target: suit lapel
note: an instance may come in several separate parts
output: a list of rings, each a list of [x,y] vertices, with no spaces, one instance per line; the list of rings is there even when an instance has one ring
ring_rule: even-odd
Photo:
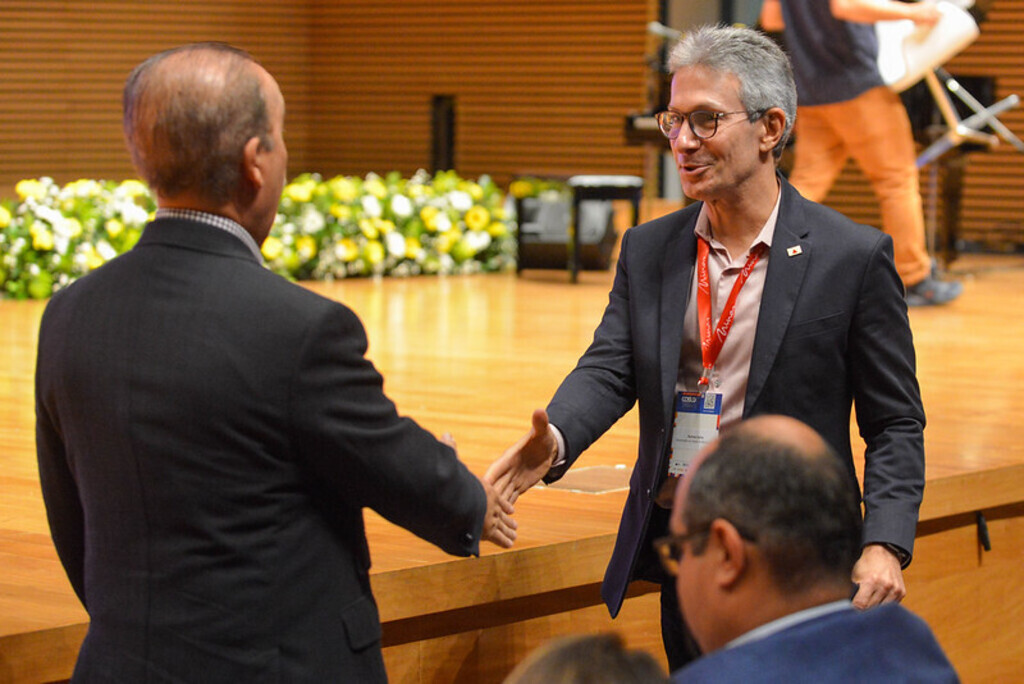
[[[698,212],[694,211],[666,245],[661,267],[662,279],[660,297],[660,323],[662,327],[660,338],[661,394],[668,407],[670,416],[679,368],[684,324],[684,316],[688,303],[691,281],[696,255],[696,241],[694,229]]]
[[[813,244],[809,236],[809,228],[801,218],[798,203],[799,197],[787,182],[782,181],[783,197],[771,246],[767,273],[761,301],[744,404],[744,416],[748,415],[763,389],[786,332],[809,264],[813,256]]]

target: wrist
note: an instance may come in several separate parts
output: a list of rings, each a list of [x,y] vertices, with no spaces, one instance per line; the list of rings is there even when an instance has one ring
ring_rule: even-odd
[[[906,568],[909,564],[911,560],[911,554],[898,545],[888,542],[875,542],[871,544],[883,548],[896,558],[900,565],[901,569]]]

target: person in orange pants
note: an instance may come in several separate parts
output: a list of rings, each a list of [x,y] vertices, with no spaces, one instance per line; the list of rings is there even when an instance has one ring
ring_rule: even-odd
[[[870,182],[880,205],[882,229],[894,239],[894,261],[905,286],[908,306],[946,304],[962,294],[962,284],[936,279],[926,246],[923,212],[910,122],[900,97],[885,85],[877,67],[878,44],[873,22],[906,18],[924,25],[934,24],[941,15],[932,3],[866,0],[837,0],[809,2],[804,0],[764,0],[760,22],[765,31],[781,31],[793,65],[798,94],[795,159],[790,181],[809,200],[822,202],[848,158],[852,157]]]

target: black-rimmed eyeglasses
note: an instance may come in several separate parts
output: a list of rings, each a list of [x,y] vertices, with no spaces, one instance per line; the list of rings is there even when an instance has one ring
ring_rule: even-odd
[[[676,576],[684,552],[684,544],[694,539],[708,534],[710,527],[703,528],[680,535],[674,534],[667,535],[653,540],[652,544],[658,556],[663,568],[670,576]],[[727,519],[721,518],[733,526],[741,538],[749,542],[757,542],[756,536],[743,530]]]
[[[693,135],[700,140],[706,140],[711,138],[717,133],[719,120],[729,116],[740,114],[746,114],[751,121],[755,120],[764,113],[759,111],[751,112],[740,110],[729,112],[717,112],[705,110],[696,110],[688,114],[667,110],[654,115],[662,133],[671,140],[676,139],[680,133],[683,122],[687,122]]]
[[[679,564],[684,552],[684,544],[696,538],[707,534],[710,529],[706,528],[681,535],[672,534],[655,539],[652,543],[664,570],[671,576],[676,576]]]

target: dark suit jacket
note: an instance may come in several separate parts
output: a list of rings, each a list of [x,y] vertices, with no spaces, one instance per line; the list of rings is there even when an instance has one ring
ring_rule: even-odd
[[[782,198],[768,263],[744,405],[744,417],[768,413],[791,415],[818,430],[837,452],[857,484],[850,439],[851,405],[855,399],[857,422],[867,446],[865,457],[865,542],[891,542],[911,552],[924,482],[923,431],[925,420],[915,373],[915,357],[901,282],[892,262],[892,239],[876,229],[855,224],[838,213],[803,198],[783,179]],[[566,462],[551,471],[545,480],[557,480],[591,443],[639,400],[640,442],[628,497],[601,594],[615,616],[631,579],[664,579],[649,541],[665,531],[666,512],[652,502],[665,472],[673,419],[673,403],[686,308],[696,253],[694,228],[700,207],[698,203],[629,230],[624,235],[609,303],[589,348],[559,388],[548,407],[549,417],[566,438]],[[788,257],[787,248],[799,245],[802,253]]]
[[[380,624],[368,577],[370,562],[361,510],[366,506],[455,555],[477,553],[486,501],[481,485],[448,448],[397,411],[382,392],[382,378],[364,356],[368,341],[355,313],[266,271],[237,237],[200,223],[165,219],[150,223],[136,248],[52,297],[41,324],[37,373],[37,438],[41,482],[54,541],[72,584],[90,614],[91,624],[76,667],[76,680],[130,682],[378,681],[385,679],[380,649]]]
[[[875,682],[897,683],[914,682],[934,684],[959,682],[959,677],[926,623],[914,614],[896,604],[886,604],[864,612],[850,608],[800,623],[758,640],[719,650],[701,657],[673,675],[673,682],[681,683],[713,682],[717,684],[762,682],[766,683]]]

